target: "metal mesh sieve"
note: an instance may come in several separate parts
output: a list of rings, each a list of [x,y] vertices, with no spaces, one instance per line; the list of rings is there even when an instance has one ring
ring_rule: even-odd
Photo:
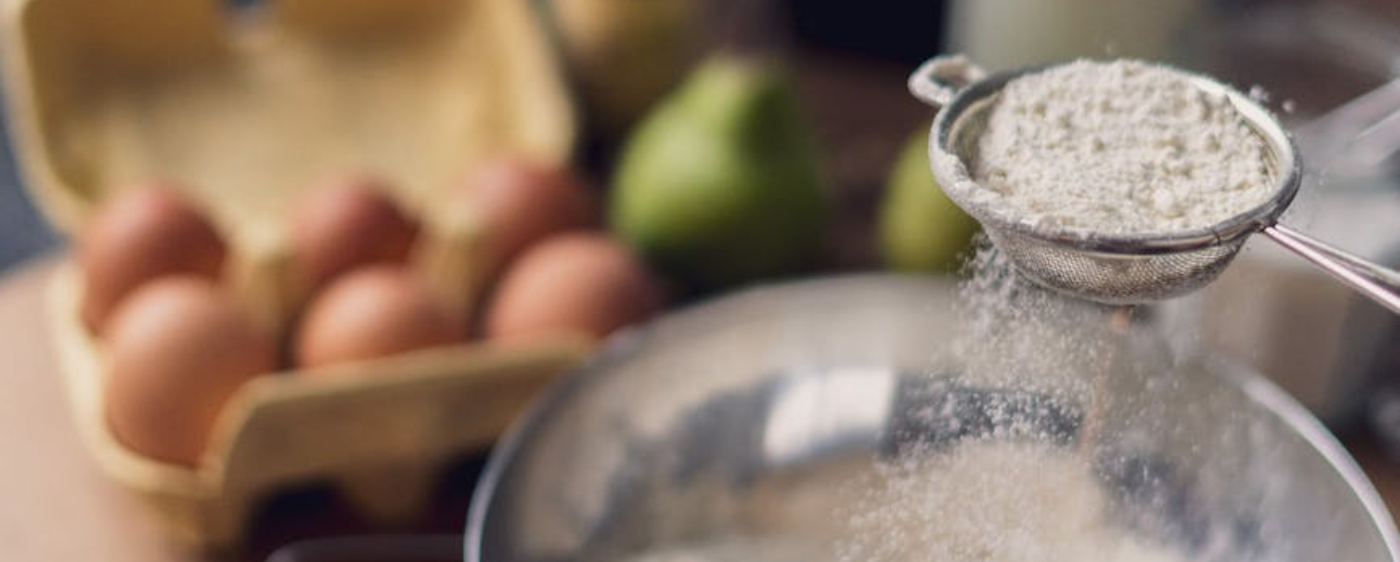
[[[1194,250],[1147,255],[1085,251],[1039,240],[1029,236],[1002,232],[988,227],[988,236],[1025,276],[1043,286],[1098,302],[1113,304],[1131,304],[1172,298],[1199,289],[1216,278],[1230,262],[1241,247],[1243,240]]]
[[[976,163],[978,141],[993,101],[1006,83],[1039,67],[980,79],[981,72],[961,57],[944,57],[928,62],[910,78],[910,87],[917,97],[943,107],[933,125],[929,153],[935,175],[950,198],[981,223],[994,244],[1002,250],[1023,275],[1051,289],[1098,302],[1124,304],[1148,302],[1182,295],[1212,282],[1232,260],[1249,234],[1271,227],[1293,199],[1299,184],[1301,171],[1292,140],[1268,111],[1243,95],[1209,78],[1193,76],[1196,86],[1211,93],[1226,96],[1250,126],[1264,139],[1272,155],[1275,190],[1271,200],[1209,228],[1149,235],[1116,235],[1021,222],[976,193],[982,189],[968,172]]]

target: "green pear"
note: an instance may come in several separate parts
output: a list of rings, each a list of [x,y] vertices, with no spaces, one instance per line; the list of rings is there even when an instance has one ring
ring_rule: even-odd
[[[705,62],[642,120],[624,147],[609,202],[610,226],[664,272],[701,289],[714,289],[792,272],[807,263],[821,247],[828,206],[817,165],[816,151],[784,74],[763,62],[720,55]]]
[[[955,272],[968,250],[979,225],[946,196],[932,174],[927,152],[929,130],[925,126],[908,140],[891,171],[879,213],[878,226],[879,250],[886,265],[895,270],[922,272]]]

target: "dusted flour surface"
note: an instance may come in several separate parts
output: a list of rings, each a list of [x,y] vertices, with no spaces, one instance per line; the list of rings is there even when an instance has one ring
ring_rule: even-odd
[[[1182,557],[1163,547],[1146,542],[1114,524],[1107,510],[1109,501],[1087,465],[1069,450],[1041,444],[987,441],[962,444],[951,451],[921,459],[906,459],[884,468],[880,489],[869,497],[870,506],[853,519],[854,538],[841,546],[841,562],[1183,562]]]
[[[1007,220],[1069,230],[1113,234],[1162,234],[1209,227],[1267,201],[1276,189],[1268,148],[1226,98],[1195,88],[1188,73],[1129,59],[1104,62],[1082,60],[1018,78],[1006,84],[991,110],[970,175],[984,188],[973,196]]]

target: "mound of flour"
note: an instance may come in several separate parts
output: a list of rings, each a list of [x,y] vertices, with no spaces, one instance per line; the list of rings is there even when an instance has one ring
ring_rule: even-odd
[[[1117,234],[1153,234],[1208,227],[1265,202],[1275,190],[1267,145],[1244,121],[1225,96],[1211,94],[1194,86],[1189,75],[1169,68],[1130,60],[1107,62],[1079,61],[1015,79],[1006,85],[993,106],[969,173],[984,189],[975,195],[1010,220],[1077,230]]]
[[[1087,464],[1067,451],[1035,443],[971,442],[943,454],[885,466],[881,489],[869,497],[870,506],[853,520],[854,538],[841,545],[840,562],[1031,562],[1054,561],[1097,562],[1183,562],[1177,553],[1138,538],[1112,524],[1108,498]]]

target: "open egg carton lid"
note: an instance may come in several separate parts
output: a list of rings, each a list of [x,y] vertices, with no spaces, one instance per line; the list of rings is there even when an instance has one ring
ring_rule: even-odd
[[[124,185],[155,178],[176,180],[213,213],[220,226],[245,247],[279,231],[280,216],[299,193],[334,174],[357,170],[385,177],[396,189],[395,197],[412,211],[421,211],[435,194],[446,189],[477,159],[504,151],[550,162],[568,159],[576,131],[572,109],[547,41],[527,3],[444,0],[280,0],[258,3],[228,3],[211,0],[12,0],[4,4],[8,28],[3,46],[4,76],[18,158],[27,183],[51,222],[67,233],[84,223],[96,203]]]

